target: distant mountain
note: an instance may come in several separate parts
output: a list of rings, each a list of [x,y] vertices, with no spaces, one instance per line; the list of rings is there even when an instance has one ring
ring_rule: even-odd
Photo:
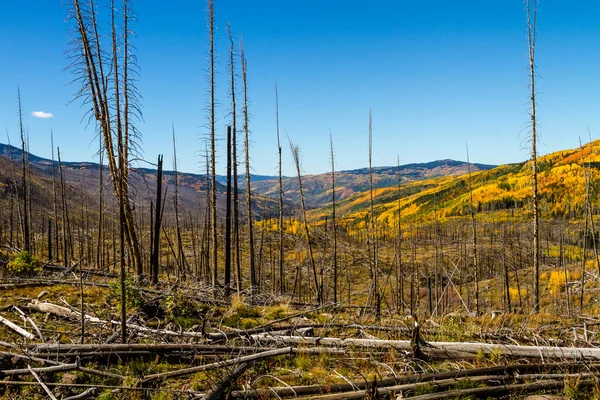
[[[397,225],[399,198],[403,222],[431,222],[436,218],[443,220],[470,216],[469,174],[458,176],[444,176],[422,180],[405,182],[400,187],[394,186],[379,189],[374,192],[374,202],[379,228],[393,229]],[[582,159],[589,170],[589,187],[592,205],[597,211],[597,197],[600,192],[600,139],[584,146],[583,152],[579,149],[564,150],[538,157],[538,182],[540,213],[543,218],[583,218],[586,194],[586,182]],[[503,221],[509,218],[524,219],[531,218],[531,161],[522,163],[502,165],[492,169],[475,171],[471,176],[473,202],[479,220]],[[336,211],[340,217],[339,223],[350,231],[364,228],[369,213],[370,197],[367,190],[338,202]],[[314,223],[331,216],[331,205],[310,211],[310,216]]]
[[[201,210],[205,205],[207,182],[206,175],[178,172],[180,206],[183,213]],[[68,185],[77,189],[86,191],[90,196],[98,196],[98,187],[100,175],[100,164],[91,162],[62,162],[65,180]],[[146,168],[136,168],[130,175],[129,181],[132,186],[131,193],[135,195],[134,202],[140,206],[149,207],[150,201],[154,201],[156,189],[156,169]],[[257,194],[253,200],[255,215],[259,217],[265,214],[278,213],[279,206],[277,200]],[[26,152],[32,172],[47,178],[52,176],[52,161]],[[167,186],[166,211],[172,207],[174,189],[174,171],[164,170],[163,175],[163,190]],[[20,164],[21,160],[21,149],[5,144],[0,144],[0,157],[13,161]],[[218,214],[225,216],[225,185],[220,182],[220,178],[217,182],[217,202]],[[113,194],[112,188],[110,184],[105,184],[104,196],[107,201],[111,201]],[[291,214],[296,206],[287,200],[284,205],[284,213]],[[108,166],[103,166],[103,173],[106,183],[110,182]],[[245,193],[240,193],[240,201],[245,202]],[[55,160],[55,168],[58,172],[58,162]],[[245,207],[240,207],[242,214],[244,214]]]
[[[460,161],[447,159],[423,163],[415,163],[398,166],[373,167],[373,188],[383,188],[397,185],[400,178],[402,182],[423,180],[436,177],[461,175],[468,172],[468,163]],[[361,168],[360,169],[348,170],[336,172],[336,200],[342,200],[369,189],[369,168]],[[331,173],[313,175],[306,175],[302,177],[302,181],[305,200],[310,207],[320,207],[331,203]],[[258,193],[274,198],[278,197],[278,180],[275,176],[273,179],[267,179],[252,182],[253,189]],[[299,189],[296,177],[288,177],[283,180],[283,187],[286,199],[296,203],[300,202]],[[488,170],[494,168],[494,165],[480,164],[475,163],[470,165],[472,171]]]

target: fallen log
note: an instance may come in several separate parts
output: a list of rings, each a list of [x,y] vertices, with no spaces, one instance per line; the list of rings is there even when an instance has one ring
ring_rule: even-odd
[[[66,307],[47,302],[41,302],[35,299],[24,307],[28,309],[50,314],[69,319],[79,321],[81,320],[81,313],[72,310]],[[134,324],[127,323],[126,325],[128,329],[159,335],[183,337],[203,338],[204,337],[202,333],[192,332],[179,332],[163,329],[157,329],[149,328]],[[98,324],[114,325],[121,326],[121,321],[107,321],[85,314],[84,318],[86,322]]]
[[[12,376],[16,376],[27,375],[33,371],[37,373],[52,373],[69,371],[78,369],[78,364],[62,364],[58,365],[49,367],[31,368],[29,365],[28,368],[21,369],[5,370],[0,370],[0,377]]]
[[[103,277],[117,278],[120,275],[113,273],[107,271],[87,269],[81,269],[81,272],[85,275],[91,275]],[[66,272],[70,273],[72,271],[79,271],[79,268],[61,266],[59,265],[47,264],[41,267],[45,270]]]
[[[555,347],[551,346],[525,346],[469,342],[430,342],[428,346],[420,348],[428,357],[437,358],[452,358],[458,355],[474,357],[482,352],[486,354],[493,354],[497,356],[532,358],[547,358],[577,360],[600,360],[600,348]],[[411,350],[411,342],[407,340],[364,339],[346,338],[287,336],[276,336],[254,335],[251,337],[258,342],[288,345],[311,345],[341,347],[386,348],[391,348],[408,352]]]
[[[330,393],[345,392],[355,390],[362,390],[372,387],[376,384],[382,387],[421,382],[438,381],[448,379],[466,378],[485,375],[500,375],[505,376],[516,374],[530,373],[539,371],[573,369],[596,369],[600,366],[593,364],[574,364],[554,363],[552,364],[520,364],[485,367],[433,373],[402,375],[396,377],[386,378],[376,381],[360,381],[338,384],[299,386],[287,386],[271,387],[267,389],[253,389],[233,391],[229,394],[229,398],[262,398],[270,395],[285,396],[303,396],[324,393]],[[533,376],[531,375],[517,375],[521,376]]]
[[[39,362],[45,364],[55,365],[58,366],[65,364],[54,360],[36,357],[31,355],[27,355],[15,353],[4,352],[0,352],[0,355],[10,357],[15,357],[26,360],[31,361]],[[77,370],[87,373],[95,375],[124,380],[127,378],[124,376],[104,371],[100,371],[92,369],[86,367],[78,366]]]
[[[46,393],[47,393],[51,400],[58,400],[54,395],[52,391],[49,388],[41,379],[36,372],[36,371],[29,366],[28,365],[28,370],[34,377],[42,387]]]
[[[329,400],[358,399],[367,398],[374,395],[383,396],[392,395],[396,393],[412,392],[422,388],[426,388],[445,389],[455,385],[467,379],[474,382],[480,382],[504,384],[507,381],[511,381],[513,377],[501,375],[486,375],[467,378],[452,378],[443,380],[388,386],[380,386],[380,382],[373,382],[373,386],[362,390],[358,390],[307,397],[303,397],[304,399],[319,400]]]
[[[30,340],[34,340],[36,336],[26,330],[17,325],[12,322],[1,316],[0,317],[0,322],[2,323],[12,330]]]
[[[288,354],[292,353],[292,347],[284,347],[286,348],[281,348],[258,353],[252,355],[244,356],[233,359],[187,368],[149,375],[142,379],[142,383],[148,382],[152,380],[175,377],[194,373],[209,369],[222,367],[255,361],[270,357]]]
[[[237,346],[217,345],[186,343],[160,343],[154,344],[150,343],[118,344],[41,344],[31,347],[35,354],[40,355],[46,353],[58,354],[63,353],[73,353],[88,352],[92,353],[99,352],[125,353],[131,351],[149,351],[154,353],[194,351],[199,352],[214,352],[218,353],[239,352],[255,352],[262,349],[261,348],[250,346]]]
[[[41,302],[37,299],[33,299],[32,301],[25,306],[25,308],[36,311],[44,313],[48,313],[54,315],[64,318],[76,320],[80,321],[81,317],[81,313],[72,310],[66,307],[51,303],[47,302]],[[100,320],[99,318],[90,316],[91,315],[85,315],[84,317],[86,321],[97,323],[107,323],[107,321]]]
[[[15,310],[20,314],[24,321],[29,322],[36,331],[42,342],[45,342],[45,339],[42,333],[36,323],[28,316],[21,310],[16,306],[13,306],[14,310]]]
[[[540,391],[550,391],[563,389],[565,384],[564,380],[551,380],[549,381],[543,381],[528,383],[515,384],[487,387],[482,387],[449,391],[438,393],[434,393],[412,397],[411,400],[437,400],[449,398],[459,398],[471,396],[479,398],[487,398],[489,397],[496,398],[500,396],[514,393],[523,394]],[[587,388],[594,385],[594,380],[583,380],[578,383],[578,388]]]

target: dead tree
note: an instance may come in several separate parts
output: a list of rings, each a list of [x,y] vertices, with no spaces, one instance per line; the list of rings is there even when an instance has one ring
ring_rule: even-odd
[[[237,110],[235,84],[235,59],[234,55],[235,51],[233,38],[229,24],[227,26],[228,36],[230,41],[229,60],[231,107],[232,131],[232,146],[231,151],[232,157],[233,179],[233,235],[235,250],[236,286],[238,294],[241,290],[242,279],[240,249],[239,224],[239,211],[238,188],[238,174],[237,169],[238,165],[237,158]]]
[[[537,0],[526,0],[527,35],[529,59],[529,66],[531,113],[531,147],[532,169],[532,188],[533,236],[533,312],[538,313],[540,308],[539,299],[539,209],[538,186],[537,161],[537,145],[535,87],[535,49],[537,26]]]
[[[112,180],[114,193],[119,205],[122,303],[124,303],[125,243],[136,272],[141,276],[142,266],[140,246],[136,229],[128,187],[129,158],[131,149],[136,143],[139,136],[132,121],[141,114],[137,102],[138,96],[130,70],[136,67],[128,38],[131,32],[129,27],[130,15],[129,0],[123,0],[123,6],[120,14],[122,26],[118,27],[114,0],[110,0],[111,16],[110,36],[101,37],[99,25],[97,20],[94,0],[83,4],[78,0],[72,0],[71,20],[75,23],[75,35],[71,54],[72,62],[70,66],[76,76],[74,80],[82,85],[75,96],[91,106],[90,111],[97,123],[102,136]],[[125,322],[122,326],[122,341],[126,340]],[[126,311],[123,304],[122,314]]]
[[[240,42],[240,56],[242,67],[243,93],[243,106],[244,128],[244,135],[246,179],[247,212],[248,224],[248,237],[250,270],[251,290],[254,295],[258,292],[260,283],[257,281],[255,261],[254,238],[254,231],[253,226],[254,222],[252,206],[251,184],[249,148],[249,120],[247,100],[247,63],[244,54],[244,50],[243,41]]]
[[[230,294],[231,284],[231,193],[232,189],[231,180],[231,163],[232,159],[231,154],[231,126],[227,126],[227,165],[226,170],[227,174],[226,193],[226,223],[225,230],[226,228],[225,237],[225,275],[224,279],[225,291],[225,298],[228,299]]]
[[[56,179],[54,152],[53,132],[51,129],[52,164],[52,173],[53,185],[52,183],[53,191],[53,204],[54,226],[55,250],[56,257],[57,261],[60,257],[59,245],[58,214],[57,196]]]
[[[403,234],[401,221],[402,215],[401,198],[402,200],[401,191],[402,177],[401,172],[399,155],[397,161],[397,189],[398,193],[397,206],[397,224],[396,253],[395,273],[396,283],[396,308],[397,312],[400,311],[404,303],[404,274],[402,270],[402,248]]]
[[[217,220],[217,197],[216,174],[216,156],[215,119],[215,60],[214,37],[214,0],[208,0],[207,6],[209,37],[209,66],[210,104],[209,118],[211,151],[211,225],[212,241],[212,277],[211,282],[213,289],[213,295],[216,296],[216,291],[218,275],[218,243]]]
[[[279,275],[280,279],[279,284],[279,288],[280,294],[285,293],[286,287],[285,281],[284,258],[283,228],[283,215],[284,211],[283,206],[283,191],[282,168],[282,147],[280,141],[279,116],[278,88],[276,83],[275,85],[276,113],[276,128],[278,152],[278,180],[279,214],[278,228],[279,232]]]
[[[472,185],[471,166],[469,157],[468,146],[466,146],[467,160],[468,169],[469,189],[470,209],[470,213],[472,225],[472,237],[473,253],[472,251],[474,273],[475,287],[475,310],[478,316],[480,312],[479,303],[479,296],[480,292],[479,287],[479,270],[477,252],[477,234],[475,212],[473,201],[473,190]]]
[[[330,147],[331,169],[332,195],[332,221],[333,243],[333,299],[334,303],[338,303],[338,274],[337,251],[337,233],[336,210],[336,201],[335,178],[335,158],[332,137],[331,130],[330,132]]]
[[[27,159],[25,149],[25,136],[22,115],[22,106],[20,93],[20,89],[18,89],[18,106],[19,124],[21,144],[22,183],[23,193],[22,192],[23,204],[23,217],[22,221],[23,239],[23,249],[28,252],[31,250],[30,235],[29,210],[28,204],[27,173]]]
[[[152,240],[153,238],[150,266],[150,272],[152,283],[157,285],[158,281],[159,269],[160,239],[161,217],[162,187],[163,157],[163,156],[159,154],[157,165],[157,179],[155,215],[153,225],[154,230]]]
[[[174,195],[173,199],[174,205],[176,227],[177,243],[177,263],[180,269],[179,273],[180,277],[185,281],[187,273],[186,261],[184,252],[183,247],[183,243],[181,234],[181,230],[179,212],[179,190],[177,160],[175,133],[174,126],[172,130],[173,138],[173,155],[174,177]]]
[[[96,264],[97,268],[102,268],[103,259],[102,248],[104,240],[104,232],[103,228],[104,222],[104,209],[103,211],[104,203],[104,191],[103,168],[103,158],[104,152],[102,144],[102,138],[100,135],[99,140],[100,142],[99,145],[99,202],[98,211],[99,209],[98,220],[97,245],[97,249]]]
[[[376,318],[379,318],[379,312],[380,298],[378,284],[378,262],[376,230],[376,220],[374,208],[373,187],[372,156],[372,113],[369,109],[369,195],[370,201],[369,205],[370,223],[370,233],[369,237],[370,241],[370,250],[372,253],[372,257],[370,261],[371,265],[372,285],[373,302],[376,313]]]
[[[322,288],[318,279],[310,233],[307,216],[302,183],[301,174],[300,149],[291,139],[289,139],[290,149],[293,157],[297,172],[297,176],[300,195],[304,230],[306,235],[312,272],[313,272],[314,286],[318,305],[322,304],[323,300]]]
[[[59,170],[61,193],[62,215],[63,237],[63,259],[65,267],[69,267],[69,251],[68,251],[70,244],[70,226],[68,210],[67,206],[65,185],[64,178],[63,170],[61,161],[60,150],[57,148]]]

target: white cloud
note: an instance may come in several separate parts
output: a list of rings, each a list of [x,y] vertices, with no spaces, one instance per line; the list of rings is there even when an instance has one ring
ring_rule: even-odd
[[[33,117],[45,119],[49,118],[53,118],[55,116],[51,113],[50,113],[42,111],[35,111],[30,114],[33,116]]]

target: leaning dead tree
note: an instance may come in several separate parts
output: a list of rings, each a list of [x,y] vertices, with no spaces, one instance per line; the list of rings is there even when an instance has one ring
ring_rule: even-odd
[[[77,0],[73,0],[69,19],[75,24],[70,55],[71,63],[69,67],[75,75],[74,81],[81,86],[74,97],[82,100],[84,104],[91,105],[89,117],[96,120],[99,133],[102,136],[115,196],[118,202],[120,227],[120,250],[122,313],[121,318],[125,320],[125,289],[124,284],[126,269],[125,245],[138,277],[143,274],[140,246],[136,230],[130,196],[128,179],[130,163],[130,152],[134,151],[139,135],[133,123],[141,115],[137,102],[139,98],[135,85],[135,60],[129,44],[130,29],[129,24],[130,18],[129,0],[123,0],[122,9],[117,11],[114,0],[110,1],[109,31],[111,35],[101,36],[96,2],[92,0],[84,3]],[[126,340],[125,324],[122,324],[122,341]]]
[[[531,111],[530,115],[531,119],[531,146],[532,168],[532,193],[533,197],[532,201],[533,223],[533,312],[539,312],[539,213],[538,185],[537,170],[537,155],[536,146],[537,142],[536,121],[535,84],[535,47],[537,27],[537,0],[526,0],[527,33],[529,62],[529,67]]]
[[[306,209],[301,174],[300,151],[299,146],[289,139],[290,148],[296,169],[301,202],[301,205],[303,224],[307,240],[310,260],[314,283],[314,288],[318,304],[322,304],[323,300],[322,286],[318,279],[311,238]]]

